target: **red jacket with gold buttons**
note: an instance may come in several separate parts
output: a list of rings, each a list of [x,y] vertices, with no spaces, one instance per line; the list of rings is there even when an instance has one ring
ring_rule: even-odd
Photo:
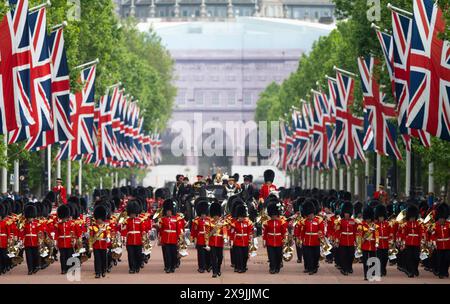
[[[222,248],[224,247],[224,239],[227,235],[227,230],[226,226],[223,226],[223,227],[216,229],[215,234],[214,231],[215,230],[213,227],[211,230],[211,235],[209,238],[209,244],[207,244],[211,247],[215,247]],[[211,219],[211,223],[214,225],[218,224],[217,223],[214,219]]]
[[[4,220],[0,220],[0,248],[2,249],[6,249],[8,246],[8,241],[10,233],[10,225],[8,225],[8,220],[6,219],[2,219]]]
[[[439,250],[450,250],[450,222],[446,221],[442,226],[438,221],[435,225],[431,238],[436,244],[436,249]]]
[[[351,219],[341,219],[335,232],[335,238],[340,241],[339,242],[339,246],[346,247],[351,247],[355,246],[356,237],[358,232],[358,226],[355,220],[350,218]]]
[[[196,240],[196,245],[203,246],[207,245],[206,244],[206,237],[210,230],[210,220],[208,217],[204,218],[198,217],[193,220],[191,230],[191,237]]]
[[[401,231],[400,235],[406,246],[413,246],[417,247],[421,245],[421,240],[425,238],[425,232],[421,224],[417,221],[408,221],[400,227]]]
[[[125,244],[128,246],[140,246],[143,244],[142,241],[142,236],[145,231],[144,228],[145,228],[140,218],[128,218],[122,226],[122,236],[126,236],[127,243]]]
[[[57,247],[65,249],[72,248],[72,241],[76,236],[75,231],[75,227],[73,223],[74,222],[69,220],[67,221],[61,221],[56,224],[55,233],[55,239],[57,243]]]
[[[161,245],[170,245],[177,244],[182,231],[182,230],[179,219],[177,216],[171,216],[169,217],[164,217],[160,219],[159,225],[159,229],[160,241]]]
[[[301,236],[302,244],[305,246],[320,246],[320,238],[324,236],[324,224],[323,220],[319,217],[316,217],[312,220],[307,219],[302,222],[301,232]]]
[[[285,221],[278,219],[276,220],[271,220],[267,221],[263,227],[263,239],[266,243],[266,246],[271,247],[279,247],[283,246],[283,242],[286,235],[287,229],[286,224],[285,226]]]
[[[391,226],[388,221],[384,220],[386,221],[381,222],[377,222],[378,228],[378,234],[379,242],[378,249],[389,249],[389,245],[390,243],[393,239],[393,230]]]
[[[39,224],[39,221],[34,219],[34,220],[29,221],[27,220],[23,228],[20,232],[20,237],[22,241],[23,239],[24,246],[25,248],[38,247],[39,245],[39,233],[43,232]]]
[[[358,228],[360,237],[362,237],[362,243],[361,247],[362,251],[369,251],[373,252],[377,249],[376,245],[377,239],[377,225],[375,224],[369,225],[369,223],[365,221],[363,221]]]
[[[248,247],[252,238],[253,234],[253,223],[248,219],[244,219],[243,221],[239,221],[237,219],[233,221],[232,228],[233,241],[233,245],[237,247]]]
[[[111,236],[111,227],[106,223],[105,223],[101,225],[97,224],[91,225],[89,228],[89,235],[91,239],[93,239],[97,237],[97,239],[93,244],[93,249],[96,250],[104,250],[108,249],[109,241],[109,240]],[[99,233],[101,229],[103,232]]]
[[[269,186],[270,185],[265,184],[261,186],[259,199],[266,200],[268,196],[269,196],[271,191],[277,191],[277,187],[274,185],[273,184]]]

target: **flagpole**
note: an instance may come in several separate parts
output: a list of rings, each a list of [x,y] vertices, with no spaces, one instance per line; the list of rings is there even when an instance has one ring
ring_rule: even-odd
[[[339,191],[344,190],[344,170],[341,166],[339,169]]]
[[[354,194],[355,196],[359,196],[359,181],[358,168],[358,164],[355,164],[354,175]]]
[[[408,197],[411,189],[411,151],[406,151],[406,170],[405,175],[406,173],[405,190],[405,196]]]
[[[15,193],[19,193],[20,189],[19,170],[19,160],[15,160],[14,163],[14,191]]]
[[[377,164],[376,169],[376,189],[377,191],[380,190],[379,187],[381,183],[381,154],[380,156],[377,152],[376,156],[376,160]]]
[[[100,180],[100,188],[98,189],[103,189],[103,178],[101,175]]]
[[[333,168],[332,171],[332,189],[336,189],[336,169]]]
[[[58,160],[56,162],[56,178],[61,178],[61,162],[62,161]]]
[[[314,188],[314,169],[313,164],[310,168],[310,189]]]
[[[347,184],[346,191],[351,192],[352,177],[351,166],[348,166],[347,169]]]
[[[318,170],[316,170],[315,175],[315,180],[316,178],[315,185],[316,188],[320,188],[320,171]]]
[[[100,63],[98,62],[100,62],[98,58],[96,60],[80,65],[73,68],[74,69],[76,70],[81,69],[88,68],[86,67],[92,66],[98,64]]]
[[[305,174],[306,172],[305,167],[302,167],[300,168],[301,172],[302,182],[301,184],[303,189],[306,189],[306,174]]]
[[[49,0],[48,1],[44,3],[28,9],[29,13],[35,12],[36,11],[42,8],[46,7],[50,7],[51,5],[51,1]]]
[[[432,161],[429,165],[428,185],[428,192],[430,193],[434,193],[434,164]]]
[[[367,186],[368,188],[369,180],[370,167],[369,160],[369,155],[366,155],[365,170],[365,180],[364,182],[365,186],[364,193],[365,195],[364,200],[367,199],[368,195]]]
[[[51,191],[52,187],[51,188],[52,184],[51,163],[52,147],[50,144],[47,148],[47,180],[48,178],[47,185],[47,190],[50,191]]]
[[[79,162],[78,179],[78,187],[79,195],[81,198],[82,194],[82,159],[80,159]]]
[[[70,157],[67,161],[67,180],[66,182],[67,194],[70,195],[72,194],[72,187],[71,174],[72,168],[71,160]]]
[[[407,16],[408,17],[413,17],[413,13],[410,12],[394,6],[390,3],[388,3],[387,6],[388,9]]]
[[[2,169],[2,175],[1,188],[2,194],[5,194],[7,191],[7,169],[8,168],[4,167]],[[8,142],[8,136],[6,133],[3,137],[5,147],[4,148],[4,156],[6,160],[8,156],[7,152]]]

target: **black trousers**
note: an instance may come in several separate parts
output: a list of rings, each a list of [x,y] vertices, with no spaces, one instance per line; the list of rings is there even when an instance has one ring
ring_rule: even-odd
[[[435,250],[436,254],[436,264],[437,272],[439,276],[447,276],[449,275],[450,257],[450,250]]]
[[[361,260],[363,264],[364,276],[364,278],[367,278],[367,274],[369,269],[369,267],[367,264],[368,260],[373,257],[376,257],[376,251],[362,251],[362,256]]]
[[[282,246],[276,247],[267,246],[268,251],[269,261],[270,270],[278,271],[281,269],[282,257]]]
[[[235,249],[234,251],[234,246],[230,248],[230,257],[231,265],[232,267],[236,267],[235,254],[234,255]]]
[[[221,247],[211,247],[210,255],[210,259],[213,273],[216,274],[221,273],[221,268],[223,260],[223,248]]]
[[[205,246],[197,245],[196,247],[197,251],[197,255],[198,267],[199,270],[207,270],[211,269],[211,261],[210,252],[208,252],[205,248]]]
[[[177,245],[175,244],[165,244],[167,245],[162,245],[163,256],[164,262],[164,266],[165,270],[175,270],[176,266],[178,262],[177,251]]]
[[[301,247],[297,245],[296,246],[297,260],[301,262],[302,262],[303,258],[303,256],[302,247]]]
[[[31,272],[39,269],[40,258],[39,251],[39,247],[29,247],[25,248],[26,261],[27,263],[28,271]]]
[[[125,247],[127,247],[128,257],[129,270],[134,271],[139,271],[141,266],[142,258],[142,245],[138,246],[134,245],[129,245]]]
[[[318,270],[319,266],[320,252],[320,246],[303,246],[303,254],[305,270],[309,271],[307,272],[312,272]]]
[[[235,269],[237,269],[239,271],[246,271],[247,269],[247,265],[249,254],[249,249],[247,246],[245,247],[234,246],[234,253],[233,253],[235,260]]]
[[[405,249],[404,261],[406,268],[407,273],[409,274],[413,274],[413,275],[418,273],[418,268],[420,261],[420,247],[418,246],[407,246]]]
[[[342,267],[342,270],[348,273],[352,272],[353,270],[353,264],[355,252],[355,247],[353,246],[340,246],[338,249],[339,255],[338,253],[339,259],[338,258],[339,263],[338,266]]]
[[[2,272],[6,270],[8,264],[7,249],[5,248],[0,248],[0,272]]]
[[[405,259],[405,250],[399,250],[398,254],[397,255],[397,267],[401,269],[406,270]]]
[[[93,253],[94,255],[94,265],[95,273],[97,274],[101,274],[106,273],[107,267],[107,250],[101,249],[94,249]]]
[[[71,267],[67,265],[68,258],[69,259],[70,259],[74,253],[74,249],[72,248],[59,248],[60,256],[61,271],[66,273],[69,269]]]
[[[382,275],[386,275],[387,271],[387,265],[389,258],[389,249],[377,249],[376,254],[377,258],[381,259],[380,260],[381,266],[381,273]]]

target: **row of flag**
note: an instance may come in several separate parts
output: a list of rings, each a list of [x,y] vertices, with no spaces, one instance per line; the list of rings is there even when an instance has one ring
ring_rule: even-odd
[[[83,89],[74,95],[70,91],[70,80],[64,41],[64,25],[54,27],[47,35],[46,7],[43,5],[29,10],[28,0],[9,0],[10,9],[6,14],[0,24],[0,133],[8,136],[8,143],[26,142],[25,148],[30,151],[44,150],[52,145],[60,145],[60,150],[56,159],[84,160],[88,163],[118,167],[138,166],[143,167],[155,165],[161,158],[159,150],[161,142],[158,134],[146,135],[143,129],[143,119],[140,115],[139,105],[128,96],[117,85],[112,92],[108,92],[96,104],[95,97],[96,62],[85,65],[81,72],[79,81]]]
[[[396,104],[388,104],[375,74],[376,67],[381,65],[381,60],[372,56],[358,58],[359,77],[361,81],[363,96],[364,117],[357,117],[351,110],[354,99],[355,74],[335,67],[336,78],[327,77],[328,83],[328,93],[313,90],[313,104],[303,101],[301,109],[294,108],[291,121],[281,121],[281,138],[278,144],[273,143],[270,163],[286,170],[304,166],[325,169],[336,168],[338,160],[348,166],[354,160],[366,161],[364,151],[371,151],[398,159],[402,158],[397,142],[397,133],[401,135],[407,151],[411,151],[411,137],[418,138],[423,146],[431,147],[431,136],[450,142],[450,42],[439,39],[439,34],[446,29],[442,12],[433,0],[413,0],[414,10],[411,14],[403,10],[390,6],[392,15],[392,34],[384,32],[375,26],[391,81],[392,91]]]

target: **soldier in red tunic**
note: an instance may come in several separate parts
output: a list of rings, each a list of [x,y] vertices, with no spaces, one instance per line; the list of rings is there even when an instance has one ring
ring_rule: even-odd
[[[89,250],[93,251],[94,257],[95,278],[105,277],[107,269],[107,255],[108,245],[110,238],[111,234],[111,230],[110,226],[106,223],[107,215],[108,211],[104,205],[97,205],[94,210],[94,216],[95,222],[89,228],[90,245],[92,246]]]
[[[441,203],[436,209],[436,214],[435,218],[436,222],[433,230],[431,238],[433,245],[436,249],[436,262],[437,274],[440,279],[449,278],[450,251],[450,222],[448,221],[449,213],[449,206],[445,203]]]
[[[132,274],[139,273],[141,268],[142,260],[142,248],[143,244],[142,239],[143,235],[145,232],[145,225],[139,217],[141,210],[140,206],[138,202],[133,200],[128,201],[127,210],[128,218],[122,226],[122,236],[126,238],[126,246],[128,254],[129,273]]]
[[[375,215],[373,208],[369,207],[363,208],[363,219],[362,223],[358,226],[358,236],[360,239],[360,248],[362,252],[362,256],[361,260],[363,265],[364,275],[364,280],[368,280],[368,271],[369,269],[367,263],[370,258],[376,257],[377,231],[377,226],[374,221]]]
[[[248,218],[248,209],[244,202],[238,204],[236,208],[236,213],[237,219],[233,220],[232,225],[232,244],[234,255],[235,265],[235,272],[240,273],[245,273],[247,270],[247,264],[249,256],[249,245],[253,238],[253,224]]]
[[[177,247],[180,236],[182,236],[181,232],[183,228],[180,225],[179,219],[176,214],[176,210],[177,202],[171,199],[169,199],[163,202],[163,216],[159,222],[159,243],[162,247],[164,263],[164,269],[166,273],[174,273],[177,265],[178,259],[177,260],[178,251]]]
[[[307,199],[304,203],[302,207],[302,212],[304,219],[301,224],[300,236],[303,252],[304,263],[305,269],[304,273],[308,273],[309,275],[313,275],[318,272],[320,255],[320,247],[321,241],[324,237],[324,224],[322,218],[316,216],[318,212],[315,206],[315,199]]]
[[[67,195],[65,187],[62,185],[62,181],[63,182],[61,178],[56,179],[57,185],[52,189],[55,194],[58,195],[59,195],[60,199],[63,204],[67,204]]]
[[[353,273],[353,264],[355,252],[355,244],[357,233],[357,228],[358,226],[356,222],[351,216],[353,213],[353,206],[351,202],[348,201],[343,203],[341,210],[341,214],[342,218],[339,220],[335,220],[335,243],[338,249],[339,253],[339,263],[341,274],[346,275]]]
[[[283,245],[285,240],[287,231],[286,226],[284,220],[280,219],[281,211],[281,202],[273,201],[268,204],[267,209],[268,215],[271,219],[264,224],[263,229],[263,243],[265,248],[267,248],[269,260],[270,267],[269,274],[274,274],[279,273],[281,268],[283,255],[282,254]]]
[[[70,208],[66,205],[60,205],[57,210],[58,220],[54,227],[55,235],[56,245],[60,254],[61,274],[66,274],[69,268],[67,265],[67,260],[73,256],[74,252],[73,248],[76,240],[75,227],[73,222],[70,218]]]
[[[266,170],[264,173],[264,177],[265,183],[262,187],[261,186],[259,199],[260,203],[264,203],[264,202],[268,197],[270,195],[271,191],[277,191],[277,187],[273,184],[275,177],[275,172],[272,170]]]
[[[4,274],[7,272],[8,260],[7,251],[10,232],[10,225],[8,224],[7,215],[7,209],[6,205],[2,204],[0,204],[0,275]]]
[[[221,276],[221,268],[223,259],[223,255],[224,241],[227,236],[227,231],[226,224],[221,218],[222,213],[221,206],[218,202],[213,202],[210,207],[210,216],[211,220],[210,225],[211,225],[207,242],[210,249],[211,263],[213,274],[212,278],[216,278],[217,276]]]
[[[40,259],[39,250],[39,239],[42,234],[40,229],[39,223],[36,219],[37,215],[37,208],[33,205],[27,205],[24,210],[24,214],[26,221],[23,228],[19,233],[20,238],[23,242],[25,250],[27,266],[28,266],[28,275],[31,275],[37,273],[39,269],[39,263]]]
[[[380,259],[381,265],[381,277],[386,276],[387,272],[387,265],[389,258],[389,249],[394,240],[393,239],[393,230],[390,224],[387,220],[387,211],[385,205],[379,204],[375,209],[375,220],[378,227],[378,237],[379,241],[378,246],[376,252],[377,257]]]
[[[191,230],[191,238],[194,242],[197,250],[198,272],[203,273],[206,271],[210,272],[211,270],[210,255],[207,246],[207,234],[209,234],[210,226],[210,220],[208,216],[209,210],[209,202],[208,198],[200,197],[195,201],[196,211],[197,217],[193,220]]]

